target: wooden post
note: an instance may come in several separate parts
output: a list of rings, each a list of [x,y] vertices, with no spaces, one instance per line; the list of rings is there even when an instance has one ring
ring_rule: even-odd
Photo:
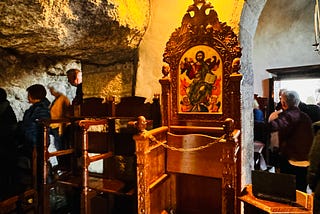
[[[161,106],[162,124],[164,126],[169,126],[170,122],[171,114],[171,81],[169,77],[166,77],[159,80],[159,81],[162,86],[161,102]]]
[[[240,86],[240,82],[242,78],[242,74],[235,72],[230,75],[230,80],[232,84],[231,99],[231,106],[230,104],[231,110],[231,114],[233,115],[229,116],[234,119],[235,123],[235,127],[236,129],[240,129],[241,127],[241,109],[238,107],[241,106],[241,101]]]
[[[136,143],[136,147],[137,167],[137,186],[138,196],[137,194],[138,200],[138,214],[151,214],[150,211],[150,195],[147,180],[148,182],[147,176],[147,172],[149,172],[149,166],[146,153],[147,153],[148,143],[149,145],[149,139],[146,137],[145,132],[141,132],[133,137]]]

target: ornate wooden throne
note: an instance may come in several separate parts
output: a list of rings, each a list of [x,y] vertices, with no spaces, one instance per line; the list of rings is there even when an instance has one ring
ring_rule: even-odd
[[[138,199],[138,213],[169,213],[173,210],[177,213],[239,213],[239,205],[237,200],[240,184],[239,168],[240,164],[239,140],[240,120],[240,83],[242,76],[239,72],[241,51],[237,37],[230,27],[225,23],[219,22],[218,15],[211,4],[202,0],[194,0],[194,4],[190,5],[182,20],[182,25],[173,32],[167,44],[163,57],[164,65],[162,69],[163,76],[160,81],[162,88],[161,100],[162,114],[162,126],[146,132],[142,127],[140,134],[135,136],[137,161]]]

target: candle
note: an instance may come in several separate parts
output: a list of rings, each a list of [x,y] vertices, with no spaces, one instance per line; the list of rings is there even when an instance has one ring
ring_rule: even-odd
[[[314,12],[314,24],[315,40],[315,44],[317,44],[318,34],[318,16],[317,18],[318,12],[318,8],[317,1],[319,0],[316,0],[316,2]]]
[[[316,0],[316,5],[317,19],[317,37],[318,35],[317,40],[319,39],[320,22],[319,23],[320,18],[319,3],[319,0]]]

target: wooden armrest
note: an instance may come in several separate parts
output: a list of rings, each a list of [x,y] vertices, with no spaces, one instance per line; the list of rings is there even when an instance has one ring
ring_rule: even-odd
[[[8,213],[15,210],[17,208],[17,204],[16,203],[18,202],[19,198],[20,197],[16,195],[14,196],[13,196],[0,202],[0,208],[1,212],[0,213]]]
[[[125,195],[132,196],[133,196],[136,191],[136,189],[134,188],[130,189],[129,191],[125,192]]]
[[[58,156],[60,156],[64,155],[71,154],[74,152],[74,149],[69,149],[65,150],[61,150],[53,152],[51,152],[49,153],[49,157]]]
[[[313,195],[311,194],[306,193],[298,190],[296,190],[296,200],[297,204],[301,205],[302,206],[308,210],[313,210]]]
[[[108,123],[108,119],[100,118],[95,118],[97,119],[92,119],[82,120],[78,121],[79,126],[83,127],[83,128],[87,129],[91,126],[96,125],[104,125]]]
[[[208,132],[215,133],[224,132],[224,128],[222,127],[210,127],[194,126],[170,126],[171,131],[182,130],[190,132],[190,131],[197,132],[197,131],[200,132],[200,131],[203,132]]]
[[[88,181],[89,179],[89,185],[88,183],[89,188],[90,188],[96,191],[101,192],[110,193],[121,194],[121,190],[125,187],[125,183],[119,180],[113,179],[109,179],[97,177],[89,176]],[[81,187],[82,181],[82,180],[81,176],[67,176],[63,179],[60,179],[57,181],[58,183],[75,187]]]
[[[123,188],[125,187],[125,183],[119,180],[113,179],[109,179],[94,177],[89,177],[89,187],[97,191],[109,193],[120,193]]]
[[[97,161],[102,159],[106,159],[107,158],[112,157],[113,153],[111,152],[106,153],[97,155],[96,155],[89,157],[91,163],[92,162]]]
[[[169,178],[169,175],[168,174],[164,174],[155,181],[149,185],[150,192],[151,191],[152,191],[153,188],[157,186],[162,183]]]
[[[82,181],[82,180],[81,176],[66,175],[62,177],[60,177],[57,181],[57,183],[67,185],[74,187],[81,187]]]
[[[63,123],[67,124],[71,122],[72,121],[68,118],[64,118],[62,119],[39,119],[38,121],[43,124],[43,125],[48,126],[51,124],[56,123]]]

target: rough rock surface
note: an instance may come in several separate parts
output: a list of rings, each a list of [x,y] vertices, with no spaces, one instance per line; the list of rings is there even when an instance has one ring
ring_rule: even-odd
[[[4,0],[0,2],[0,47],[13,50],[23,54],[37,54],[49,56],[57,56],[77,59],[87,63],[102,64],[108,65],[117,62],[125,62],[134,59],[137,53],[138,46],[147,27],[149,19],[150,6],[148,0],[38,0]]]

